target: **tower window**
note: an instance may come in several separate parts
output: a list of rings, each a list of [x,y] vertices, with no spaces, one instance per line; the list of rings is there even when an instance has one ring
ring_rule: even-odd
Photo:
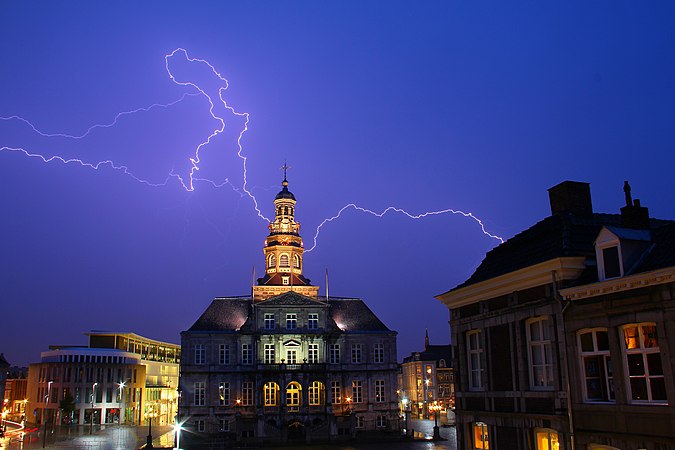
[[[268,268],[274,268],[276,265],[276,256],[273,254],[272,253],[269,257],[268,262]]]
[[[284,268],[290,267],[289,262],[289,256],[286,254],[282,254],[279,259],[280,267],[286,267]]]
[[[299,269],[300,267],[300,259],[298,255],[293,255],[293,264],[294,268]]]

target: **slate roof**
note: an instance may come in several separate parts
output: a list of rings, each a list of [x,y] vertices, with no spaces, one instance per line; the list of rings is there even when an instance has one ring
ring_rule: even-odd
[[[576,215],[570,212],[562,212],[548,217],[504,242],[487,253],[480,265],[466,281],[452,289],[452,291],[559,257],[584,256],[595,260],[595,253],[594,242],[603,226],[621,229],[621,215],[597,213],[582,215]],[[655,219],[650,219],[651,229],[656,230],[674,222]],[[665,254],[659,257],[665,259]]]
[[[646,272],[662,268],[675,266],[675,221],[652,231],[652,247],[646,253],[633,272],[634,273]]]
[[[194,324],[187,331],[231,331],[252,332],[256,330],[251,316],[252,306],[252,297],[228,297],[224,298],[215,298]],[[327,323],[327,331],[360,332],[392,332],[370,309],[363,300],[356,298],[329,297],[328,305],[329,311],[329,317]],[[324,301],[318,300],[293,292],[288,292],[257,303],[264,306],[273,305],[283,305],[318,306],[325,305]]]
[[[403,362],[405,363],[417,360],[422,361],[435,361],[437,362],[444,358],[447,367],[452,367],[452,345],[428,345],[423,352],[414,352],[409,356],[404,358]],[[415,358],[417,354],[419,354],[419,358]]]

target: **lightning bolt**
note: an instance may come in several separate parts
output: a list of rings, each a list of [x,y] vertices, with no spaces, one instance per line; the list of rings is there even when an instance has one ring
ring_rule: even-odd
[[[242,197],[248,196],[252,201],[258,217],[270,223],[270,220],[261,212],[257,199],[248,188],[247,158],[244,154],[242,140],[248,129],[250,117],[249,113],[236,111],[223,97],[230,83],[206,59],[192,58],[184,48],[177,48],[165,56],[165,66],[168,76],[178,86],[195,88],[199,93],[184,93],[179,99],[164,104],[156,103],[152,105],[118,113],[110,123],[92,125],[84,133],[77,135],[62,133],[46,133],[25,118],[16,115],[0,118],[4,121],[16,120],[25,123],[36,133],[43,137],[59,137],[79,140],[86,138],[94,129],[114,127],[122,117],[142,112],[147,112],[155,108],[168,108],[182,102],[189,96],[204,95],[209,103],[209,115],[220,124],[194,149],[194,155],[190,159],[191,167],[186,181],[180,175],[171,171],[162,183],[154,183],[144,179],[131,172],[126,165],[120,165],[108,160],[91,163],[75,158],[66,159],[60,156],[49,157],[17,147],[0,147],[0,151],[5,151],[21,153],[27,157],[41,159],[45,164],[56,161],[67,165],[74,164],[97,170],[103,166],[107,166],[124,174],[143,184],[154,187],[166,186],[172,178],[176,178],[184,189],[189,192],[194,191],[195,182],[203,182],[218,188],[229,186]],[[170,61],[178,54],[182,54],[187,62],[205,65],[222,84],[218,89],[217,99],[225,109],[235,116],[243,119],[243,126],[239,131],[236,142],[237,148],[237,157],[242,161],[243,183],[239,189],[227,179],[219,183],[209,179],[197,177],[196,173],[200,170],[200,152],[225,130],[226,123],[224,118],[215,113],[216,104],[211,96],[195,82],[180,80],[171,72]],[[323,226],[339,218],[344,211],[349,208],[381,218],[389,212],[396,212],[416,220],[430,216],[447,214],[460,215],[473,220],[479,224],[484,235],[503,243],[504,239],[487,231],[483,222],[471,212],[449,209],[412,214],[398,207],[390,206],[380,213],[351,203],[339,209],[337,214],[322,221],[315,230],[312,247],[305,252],[309,253],[317,247],[319,235]]]
[[[331,222],[339,218],[344,211],[350,208],[362,212],[381,218],[388,212],[393,211],[404,215],[412,219],[421,219],[428,216],[448,214],[461,215],[465,217],[470,218],[477,222],[480,226],[483,233],[487,236],[503,243],[504,239],[487,231],[483,222],[472,213],[468,213],[460,210],[448,209],[426,212],[416,215],[410,213],[402,209],[392,206],[388,207],[380,213],[359,206],[353,203],[351,203],[341,208],[336,215],[323,220],[317,227],[313,240],[313,246],[304,253],[308,253],[316,249],[318,237],[322,228],[326,223]]]

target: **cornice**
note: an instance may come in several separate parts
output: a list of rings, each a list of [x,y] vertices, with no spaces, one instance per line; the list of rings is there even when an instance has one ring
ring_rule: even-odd
[[[555,272],[557,281],[576,279],[585,268],[585,256],[578,257],[568,257],[556,258],[480,282],[435,296],[438,300],[451,309],[510,294],[517,291],[552,283],[552,272]]]
[[[668,267],[670,268],[661,269],[602,281],[571,288],[561,289],[560,294],[567,300],[579,300],[617,292],[627,291],[653,285],[657,285],[675,282],[675,267]]]

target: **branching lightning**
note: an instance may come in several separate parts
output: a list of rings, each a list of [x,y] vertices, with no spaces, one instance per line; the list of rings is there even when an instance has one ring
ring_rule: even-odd
[[[248,188],[247,158],[244,154],[242,140],[248,128],[250,118],[249,113],[236,111],[223,97],[230,83],[205,59],[191,58],[185,49],[178,48],[165,55],[165,66],[168,76],[177,85],[196,89],[199,93],[185,93],[177,100],[164,104],[156,103],[152,105],[118,113],[110,123],[96,124],[89,127],[84,133],[77,135],[62,133],[46,133],[25,118],[14,115],[6,117],[0,117],[2,121],[19,121],[29,126],[34,132],[43,137],[52,138],[58,137],[79,140],[86,138],[94,129],[115,127],[121,117],[143,112],[147,112],[155,108],[169,108],[183,101],[189,96],[205,96],[209,103],[209,114],[219,125],[194,150],[194,154],[190,159],[191,166],[187,180],[172,170],[162,183],[154,183],[144,179],[131,172],[127,166],[114,163],[111,159],[92,163],[76,158],[66,158],[59,156],[44,156],[19,147],[0,146],[0,151],[17,152],[29,157],[39,159],[46,163],[57,161],[67,165],[72,164],[97,170],[101,167],[106,166],[123,173],[143,184],[154,187],[166,186],[172,178],[176,178],[186,191],[194,191],[196,182],[203,182],[218,188],[229,186],[243,198],[245,194],[251,199],[258,217],[270,223],[270,220],[262,214],[257,199]],[[184,55],[186,61],[205,65],[222,84],[218,89],[218,99],[224,108],[234,116],[243,119],[243,125],[238,134],[236,142],[237,148],[237,156],[242,162],[243,185],[239,188],[226,179],[222,183],[205,178],[197,177],[196,173],[200,170],[200,153],[204,147],[209,145],[215,137],[224,132],[226,125],[225,119],[216,113],[216,104],[206,90],[194,82],[177,79],[170,67],[170,60],[180,53]],[[318,226],[313,237],[313,246],[305,252],[312,252],[317,246],[318,238],[323,226],[339,218],[346,209],[352,209],[381,218],[389,212],[396,212],[416,220],[431,216],[447,214],[460,215],[473,220],[479,224],[483,233],[489,237],[503,243],[502,238],[487,231],[483,222],[472,213],[451,209],[424,212],[420,214],[412,214],[398,207],[390,206],[379,213],[351,203],[343,207],[333,216],[322,221]]]
[[[350,203],[339,210],[337,214],[329,218],[323,220],[317,227],[313,240],[313,246],[305,251],[306,253],[310,252],[316,248],[318,237],[323,226],[327,223],[339,218],[344,211],[350,208],[381,218],[387,213],[391,211],[400,213],[412,219],[419,219],[434,215],[453,214],[458,214],[476,221],[480,226],[483,233],[487,236],[503,243],[504,239],[496,235],[489,233],[485,228],[483,222],[472,213],[467,213],[460,210],[448,209],[426,212],[416,215],[410,213],[402,209],[392,206],[388,207],[380,213],[359,206],[353,203]]]

